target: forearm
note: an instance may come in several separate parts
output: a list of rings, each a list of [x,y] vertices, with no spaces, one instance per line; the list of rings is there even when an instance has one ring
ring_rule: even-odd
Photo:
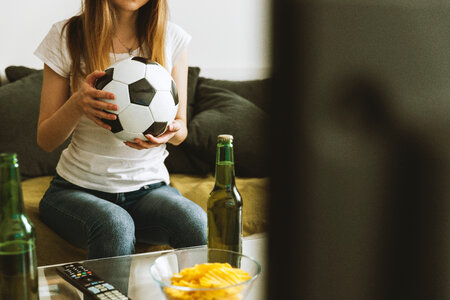
[[[179,124],[179,129],[176,133],[168,142],[176,146],[182,143],[186,138],[188,133],[187,124],[187,92],[188,70],[188,56],[186,48],[180,56],[177,63],[175,64],[171,74],[176,84],[178,92],[179,102],[179,106],[178,111],[176,116],[176,120]]]
[[[39,123],[37,133],[37,142],[40,147],[47,152],[51,152],[69,138],[81,118],[82,114],[76,106],[72,98],[68,98],[70,99],[62,106],[49,118]]]
[[[97,79],[104,76],[105,72],[95,71],[88,75],[82,83],[80,88],[69,97],[69,80],[58,75],[46,65],[44,65],[43,87],[42,87],[40,111],[37,133],[37,143],[45,151],[50,152],[67,140],[79,122],[83,115],[102,127],[110,130],[110,126],[100,120],[103,119],[115,119],[116,115],[105,112],[105,110],[117,110],[117,105],[96,100],[99,99],[114,99],[114,95],[108,92],[98,90],[93,86]]]

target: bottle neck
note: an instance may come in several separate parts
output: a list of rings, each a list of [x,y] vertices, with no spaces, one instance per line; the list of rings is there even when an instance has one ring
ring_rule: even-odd
[[[7,218],[16,218],[23,213],[23,205],[19,167],[16,154],[6,153],[2,153],[0,156],[0,219]]]
[[[218,143],[217,146],[216,162],[215,177],[215,186],[218,188],[228,188],[234,186],[235,182],[234,160],[233,153],[233,146],[231,142],[227,142],[223,143]]]

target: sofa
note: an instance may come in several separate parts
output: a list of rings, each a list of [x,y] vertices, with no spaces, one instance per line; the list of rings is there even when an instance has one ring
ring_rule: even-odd
[[[243,236],[265,232],[267,228],[267,215],[266,211],[268,195],[267,143],[269,139],[265,135],[268,123],[270,79],[241,81],[219,80],[200,76],[200,67],[189,67],[188,80],[188,136],[184,143],[176,147],[168,144],[169,155],[165,161],[170,172],[171,185],[178,189],[184,196],[198,204],[205,210],[208,196],[214,185],[214,177],[216,138],[218,134],[226,133],[234,135],[234,146],[236,181],[237,187],[243,198]],[[55,168],[62,150],[67,146],[68,141],[51,153],[44,152],[36,145],[36,126],[38,118],[42,77],[42,71],[22,66],[10,66],[4,70],[9,82],[0,87],[0,109],[2,117],[0,121],[0,152],[15,152],[18,156],[22,182],[24,209],[36,229],[36,248],[39,266],[56,264],[86,259],[86,250],[71,245],[48,227],[39,218],[39,203],[55,172]],[[168,245],[149,245],[137,243],[136,253],[168,249]]]

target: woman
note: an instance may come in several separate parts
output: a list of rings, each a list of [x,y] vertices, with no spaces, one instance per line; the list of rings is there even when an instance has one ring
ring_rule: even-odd
[[[47,151],[52,151],[71,136],[71,143],[63,152],[56,168],[57,173],[40,203],[39,209],[41,219],[72,244],[87,248],[88,259],[129,254],[133,253],[135,241],[153,244],[168,244],[175,248],[206,244],[206,214],[199,206],[184,197],[175,189],[169,186],[169,175],[164,163],[167,153],[165,143],[179,145],[187,136],[186,116],[188,55],[186,48],[191,38],[184,30],[167,20],[167,0],[85,0],[81,14],[55,24],[34,53],[44,62],[44,70],[37,138],[38,146]],[[179,109],[175,119],[163,135],[156,137],[147,134],[148,141],[122,142],[114,137],[109,126],[100,119],[115,119],[116,115],[104,112],[105,109],[117,110],[117,105],[94,100],[100,98],[114,99],[114,94],[94,89],[95,81],[106,73],[100,71],[116,61],[126,58],[132,55],[145,56],[163,65],[172,75],[178,89]]]

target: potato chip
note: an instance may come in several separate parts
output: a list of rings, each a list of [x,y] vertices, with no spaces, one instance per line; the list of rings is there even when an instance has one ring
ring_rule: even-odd
[[[228,286],[237,284],[251,279],[250,275],[242,269],[234,268],[229,263],[205,263],[188,268],[183,269],[179,273],[175,273],[171,279],[172,285],[194,288],[222,288]],[[238,286],[223,289],[204,291],[183,291],[168,287],[164,288],[167,298],[173,300],[189,300],[226,299],[233,300],[242,299],[240,293],[245,286]]]

